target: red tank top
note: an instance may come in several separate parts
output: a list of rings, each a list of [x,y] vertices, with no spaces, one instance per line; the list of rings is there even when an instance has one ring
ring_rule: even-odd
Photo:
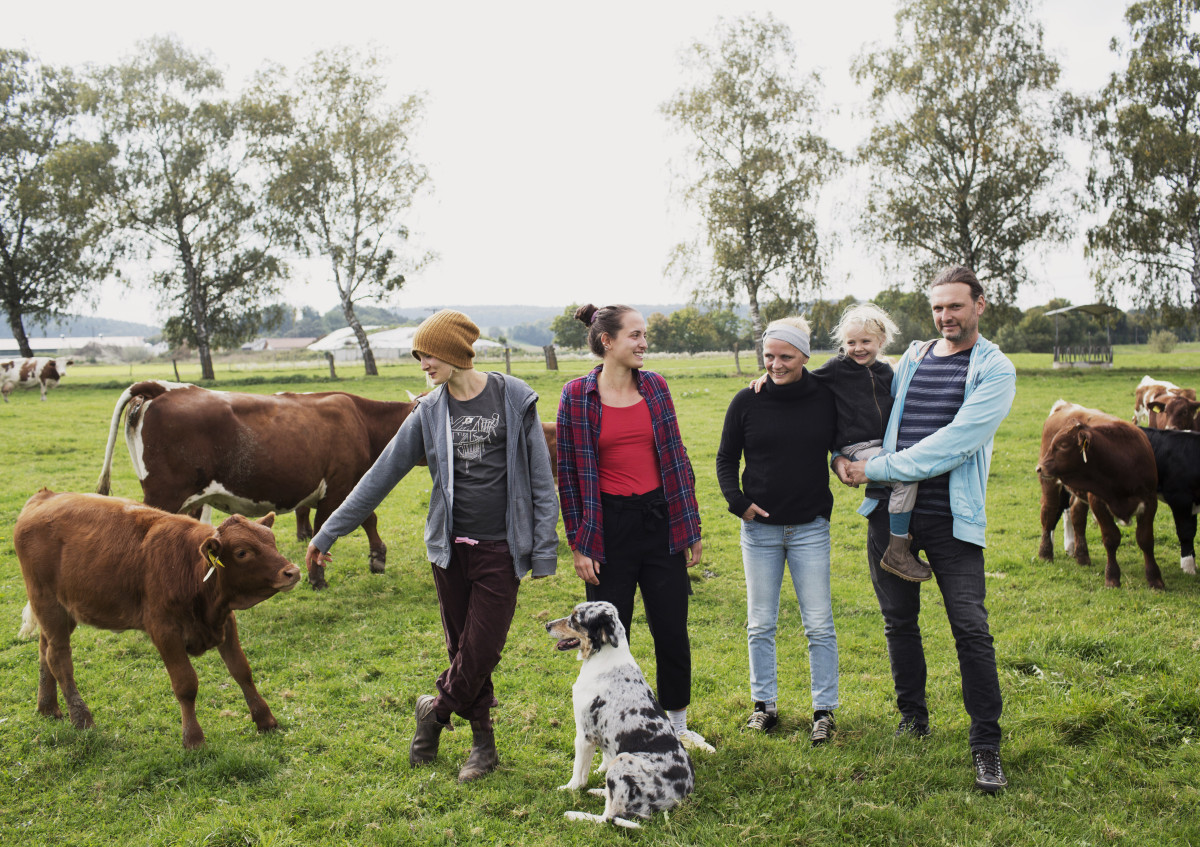
[[[644,494],[662,486],[660,464],[654,441],[652,422],[647,404],[643,401],[627,407],[615,407],[606,405],[602,407],[601,429],[597,447],[600,493],[622,495]]]

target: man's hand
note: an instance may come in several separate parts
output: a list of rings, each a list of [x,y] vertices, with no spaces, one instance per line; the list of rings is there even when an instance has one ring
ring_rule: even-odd
[[[854,487],[868,483],[869,481],[865,473],[866,460],[851,462],[846,469],[846,475]]]
[[[853,487],[854,483],[848,474],[848,468],[851,463],[850,459],[845,456],[840,455],[835,457],[832,464],[832,468],[840,481],[845,485]]]
[[[702,551],[703,547],[702,540],[698,540],[690,545],[686,554],[686,559],[685,563],[688,568],[694,567],[695,565],[699,564],[702,558]]]

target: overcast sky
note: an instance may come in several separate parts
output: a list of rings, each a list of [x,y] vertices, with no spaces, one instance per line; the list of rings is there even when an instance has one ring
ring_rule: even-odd
[[[770,11],[793,30],[800,68],[822,73],[825,135],[849,153],[866,135],[863,92],[850,79],[849,64],[866,46],[890,44],[894,33],[893,1],[751,3],[734,0],[614,0],[601,4],[557,2],[402,2],[268,3],[252,0],[187,3],[58,0],[7,4],[2,46],[23,48],[54,64],[112,63],[130,55],[139,39],[172,33],[191,49],[210,52],[234,90],[268,59],[294,69],[317,50],[341,44],[380,47],[392,59],[389,71],[394,96],[425,91],[428,111],[415,148],[432,175],[433,192],[422,198],[411,222],[421,245],[440,254],[436,263],[414,276],[390,305],[416,315],[429,306],[487,304],[565,305],[572,301],[662,303],[688,299],[663,273],[670,248],[693,234],[695,223],[672,184],[670,163],[683,155],[685,140],[670,129],[657,108],[682,85],[681,52],[696,39],[709,40],[717,18]],[[1042,0],[1046,47],[1062,64],[1064,85],[1075,90],[1097,90],[1117,66],[1108,41],[1125,33],[1120,0]],[[855,233],[854,213],[862,186],[850,180],[822,204],[821,227],[838,239],[827,296],[868,296],[892,282]],[[1078,240],[1031,263],[1035,280],[1019,303],[1028,307],[1058,295],[1089,303],[1094,293]],[[106,286],[99,315],[158,323],[162,318],[146,289],[122,296],[116,286]],[[306,266],[286,292],[287,301],[327,310],[338,301],[320,266]]]

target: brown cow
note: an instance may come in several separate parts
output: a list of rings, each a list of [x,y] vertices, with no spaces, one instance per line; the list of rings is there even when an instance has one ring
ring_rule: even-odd
[[[0,362],[0,393],[5,403],[16,387],[29,388],[40,387],[41,401],[45,401],[48,390],[56,386],[60,380],[66,373],[67,367],[75,363],[67,357],[50,358],[38,357],[36,358],[24,358]]]
[[[547,443],[551,464],[552,474],[556,487],[558,483],[557,438],[556,423],[550,423],[542,422],[543,434]]]
[[[276,551],[272,513],[255,522],[233,515],[216,528],[186,516],[169,514],[129,500],[92,494],[56,493],[43,489],[25,503],[12,533],[28,596],[22,637],[34,634],[40,625],[38,707],[40,714],[61,719],[56,687],[61,686],[72,724],[80,729],[95,725],[74,681],[70,636],[78,622],[115,631],[138,629],[147,633],[165,663],[181,711],[184,748],[195,748],[205,741],[195,713],[198,680],[188,655],[198,656],[215,646],[244,695],[259,732],[274,729],[278,723],[255,686],[239,641],[233,609],[247,609],[281,591],[290,590],[300,579],[300,570]]]
[[[153,381],[133,385],[118,398],[112,419],[98,493],[109,493],[113,452],[122,413],[128,404],[124,436],[147,504],[172,512],[197,514],[205,504],[229,513],[254,517],[272,512],[297,511],[297,538],[302,541],[312,537],[307,510],[315,505],[317,531],[372,465],[414,407],[415,403],[377,401],[341,392],[263,395],[213,391],[187,384]],[[377,518],[373,513],[362,525],[369,542],[371,572],[384,573],[387,549],[377,530]],[[324,580],[309,574],[314,587],[325,588]]]
[[[1155,379],[1146,375],[1135,389],[1135,401],[1134,422],[1153,428],[1180,430],[1197,430],[1195,422],[1197,412],[1200,408],[1195,389],[1183,389],[1165,380]]]
[[[1043,428],[1041,457],[1036,469],[1042,485],[1042,541],[1039,553],[1045,558],[1053,557],[1050,535],[1065,505],[1062,485],[1079,498],[1085,497],[1099,525],[1107,557],[1105,584],[1110,587],[1120,586],[1120,569],[1115,556],[1121,536],[1115,520],[1125,525],[1137,519],[1136,540],[1143,554],[1147,582],[1151,588],[1165,588],[1153,553],[1153,525],[1157,507],[1157,474],[1154,454],[1145,433],[1134,424],[1103,412],[1059,400],[1052,408]],[[1071,511],[1076,559],[1082,564],[1090,564],[1085,539],[1086,509],[1072,504]]]

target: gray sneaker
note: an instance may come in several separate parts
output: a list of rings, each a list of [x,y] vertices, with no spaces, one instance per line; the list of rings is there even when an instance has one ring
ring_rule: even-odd
[[[778,719],[777,712],[773,711],[767,711],[766,704],[760,701],[756,701],[754,710],[747,721],[747,728],[758,732],[767,733],[778,724]]]
[[[813,746],[818,746],[826,743],[833,737],[836,732],[836,723],[832,712],[824,712],[818,717],[814,718],[811,735],[811,742]]]

